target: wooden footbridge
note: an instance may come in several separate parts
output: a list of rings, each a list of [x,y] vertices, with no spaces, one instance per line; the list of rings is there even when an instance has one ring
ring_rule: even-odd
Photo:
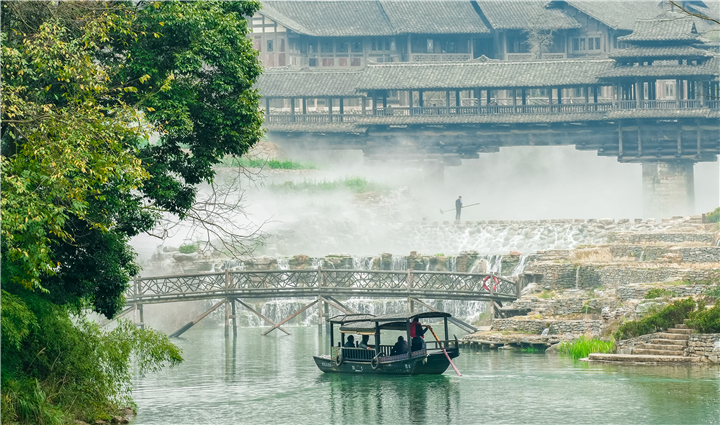
[[[308,270],[228,271],[216,273],[179,275],[139,278],[134,279],[125,295],[127,308],[115,317],[119,317],[135,312],[139,313],[140,326],[144,326],[143,305],[212,299],[221,301],[170,336],[178,336],[190,328],[219,307],[225,305],[225,335],[229,336],[231,324],[233,335],[236,335],[236,304],[246,308],[271,326],[263,335],[277,329],[290,334],[282,325],[317,304],[320,330],[323,316],[328,321],[330,306],[344,313],[354,313],[335,297],[407,298],[409,311],[413,311],[415,304],[435,310],[420,299],[490,301],[492,308],[518,298],[521,288],[520,284],[492,274],[424,271],[409,270],[405,271],[325,269],[321,268]],[[314,300],[278,323],[273,322],[242,300],[269,298],[314,298]],[[454,323],[468,331],[476,331],[475,327],[454,318]]]

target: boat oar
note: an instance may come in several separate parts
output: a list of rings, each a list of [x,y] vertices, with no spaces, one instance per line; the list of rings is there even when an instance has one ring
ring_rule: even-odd
[[[471,204],[461,207],[462,208],[466,208],[471,206],[480,205],[480,203],[473,203],[475,204]],[[455,211],[455,209],[451,209],[443,211],[444,210],[440,209],[441,214],[443,214],[445,212]]]
[[[439,339],[430,325],[428,325],[428,327],[438,343],[438,344],[447,358],[450,364],[451,365],[458,376],[462,376],[458,369],[457,368],[452,361],[450,357],[445,348],[441,344]]]

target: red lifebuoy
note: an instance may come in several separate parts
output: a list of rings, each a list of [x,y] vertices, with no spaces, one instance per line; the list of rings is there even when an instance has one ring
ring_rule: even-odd
[[[487,281],[491,278],[494,280],[494,284],[492,290],[496,291],[499,284],[499,280],[496,276],[492,276],[488,275],[483,280],[483,288],[486,290],[490,291],[490,289],[487,285]]]

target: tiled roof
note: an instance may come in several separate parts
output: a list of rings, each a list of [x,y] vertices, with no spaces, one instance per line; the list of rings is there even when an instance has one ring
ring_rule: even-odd
[[[611,60],[567,60],[563,61],[527,62],[501,62],[417,63],[385,64],[368,66],[357,85],[358,90],[362,91],[392,89],[438,90],[473,87],[492,88],[567,86],[593,84],[597,83],[597,75],[611,70],[615,62]]]
[[[581,26],[576,20],[568,16],[561,9],[546,8],[547,0],[478,0],[477,4],[494,30],[509,30],[513,29],[522,30],[533,28],[541,30],[552,30],[580,28]]]
[[[601,74],[602,79],[629,77],[654,77],[675,78],[689,76],[696,76],[712,77],[718,75],[718,62],[715,60],[710,60],[702,65],[673,65],[669,66],[663,65],[641,66],[618,66]]]
[[[699,37],[692,19],[686,16],[668,12],[653,19],[638,20],[635,25],[635,28],[632,34],[618,38],[619,41],[631,42],[677,41],[686,42],[694,42]]]
[[[359,79],[363,75],[363,71],[322,71],[296,70],[289,68],[271,68],[265,71],[258,79],[257,86],[264,97],[294,97],[311,96],[315,97],[332,96],[356,96],[355,89]]]
[[[384,36],[396,34],[379,2],[362,0],[356,1],[270,1],[262,2],[263,8],[258,12],[299,33],[321,37],[358,36]]]
[[[565,2],[570,6],[604,24],[613,29],[620,30],[633,30],[637,19],[649,19],[658,15],[661,11],[658,7],[659,2],[656,0],[616,0],[612,1],[600,0],[569,0]],[[556,2],[551,2],[550,7]]]
[[[634,46],[624,49],[615,51],[609,55],[612,58],[622,59],[623,58],[647,58],[660,59],[709,57],[714,55],[706,50],[696,48],[691,46],[683,45],[678,45],[674,46]]]
[[[380,4],[388,17],[393,28],[398,34],[407,34],[411,33],[418,34],[484,33],[490,32],[477,13],[469,0],[437,0],[407,1],[381,0]]]

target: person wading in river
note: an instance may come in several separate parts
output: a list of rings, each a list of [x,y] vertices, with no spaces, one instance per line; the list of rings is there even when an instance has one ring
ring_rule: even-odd
[[[458,221],[459,221],[461,216],[462,202],[462,198],[460,195],[456,201],[455,200],[456,212],[456,216],[455,220]]]

